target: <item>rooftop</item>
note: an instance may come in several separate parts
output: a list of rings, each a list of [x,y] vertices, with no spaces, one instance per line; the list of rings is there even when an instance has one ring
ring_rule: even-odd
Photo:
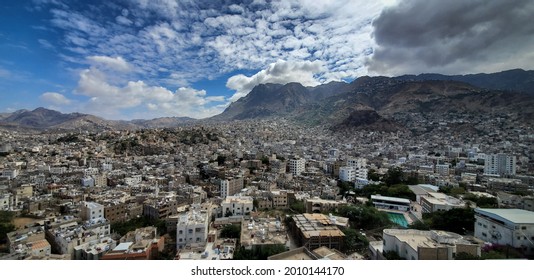
[[[488,216],[494,219],[501,220],[505,220],[511,223],[520,224],[534,224],[534,212],[520,209],[500,209],[480,208],[476,208],[475,211],[477,213]]]

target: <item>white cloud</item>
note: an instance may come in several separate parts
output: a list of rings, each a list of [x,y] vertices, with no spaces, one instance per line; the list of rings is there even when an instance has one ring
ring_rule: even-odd
[[[50,105],[56,106],[67,105],[71,104],[72,101],[67,98],[63,95],[59,93],[53,92],[45,92],[40,96],[40,100]]]
[[[90,98],[83,106],[83,111],[112,119],[124,118],[126,109],[131,115],[142,118],[151,118],[167,116],[186,116],[196,118],[202,118],[209,117],[222,112],[223,109],[218,108],[219,103],[225,100],[223,96],[207,96],[206,91],[183,87],[180,88],[174,92],[164,87],[158,86],[151,86],[142,81],[129,81],[122,85],[112,84],[109,80],[105,73],[93,67],[94,68],[86,69],[81,72],[76,93]]]
[[[116,57],[100,56],[90,56],[86,58],[93,64],[95,64],[118,71],[123,72],[127,72],[131,70],[131,68],[129,64],[121,57],[120,56]]]
[[[289,62],[280,60],[275,63],[270,64],[266,69],[262,70],[250,77],[241,74],[230,77],[226,84],[227,87],[236,91],[236,93],[229,100],[233,102],[246,95],[256,86],[260,84],[270,83],[285,84],[291,82],[298,82],[305,86],[318,86],[321,82],[316,77],[324,72],[326,69],[321,61],[311,61]]]

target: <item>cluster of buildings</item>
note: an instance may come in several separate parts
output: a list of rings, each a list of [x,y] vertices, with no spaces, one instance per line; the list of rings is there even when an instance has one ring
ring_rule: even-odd
[[[236,245],[251,248],[265,244],[281,244],[292,250],[305,247],[294,252],[318,258],[316,250],[323,247],[340,251],[343,247],[345,218],[327,216],[343,205],[354,203],[340,195],[338,182],[345,182],[356,189],[374,183],[370,174],[383,175],[393,167],[401,168],[405,177],[420,182],[410,187],[418,199],[414,201],[377,194],[369,197],[370,203],[381,210],[404,215],[409,222],[420,219],[422,214],[476,205],[439,192],[442,187],[460,187],[497,197],[500,207],[532,210],[534,206],[531,193],[534,182],[533,153],[534,135],[525,127],[512,128],[508,134],[475,135],[470,140],[450,132],[445,124],[436,124],[435,134],[413,136],[404,131],[396,132],[361,131],[333,133],[320,127],[304,128],[282,119],[275,121],[247,121],[224,124],[132,131],[75,132],[65,133],[27,133],[12,131],[0,131],[0,210],[13,212],[16,216],[31,216],[38,222],[19,229],[10,239],[11,252],[42,257],[59,256],[72,259],[156,258],[165,242],[158,232],[148,230],[123,240],[113,232],[113,225],[142,217],[165,222],[167,231],[172,237],[178,258],[230,259]],[[218,238],[220,229],[229,224],[240,224],[244,234],[237,245],[236,240]],[[426,242],[458,242],[456,236],[411,232]],[[303,205],[305,214],[293,215],[288,224],[283,217],[266,216],[273,211],[287,211],[297,204]],[[406,255],[410,258],[417,256],[414,250]],[[388,235],[396,236],[397,230]]]

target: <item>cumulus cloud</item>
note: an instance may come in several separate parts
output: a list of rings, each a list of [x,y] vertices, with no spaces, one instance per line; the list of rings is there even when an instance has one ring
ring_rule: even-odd
[[[94,67],[81,71],[76,93],[85,96],[89,98],[82,110],[89,113],[95,114],[109,118],[116,119],[125,117],[123,113],[127,110],[132,111],[136,117],[150,118],[168,116],[186,116],[196,118],[204,118],[223,112],[217,105],[225,98],[218,96],[207,96],[206,91],[182,87],[174,92],[164,87],[158,86],[151,86],[142,81],[129,81],[122,85],[117,85],[112,83],[105,73]],[[145,108],[149,110],[144,112]]]
[[[370,70],[377,73],[394,75],[399,74],[429,72],[454,73],[491,72],[514,68],[531,68],[534,62],[534,27],[531,22],[534,11],[534,2],[527,0],[493,1],[478,0],[470,1],[409,0],[384,10],[373,23],[375,40],[378,45],[369,64]]]
[[[193,83],[206,78],[212,79],[237,70],[251,70],[264,69],[279,60],[292,61],[319,60],[324,62],[330,76],[322,78],[353,78],[366,73],[364,65],[368,50],[374,46],[370,34],[372,21],[390,0],[374,1],[313,1],[299,0],[277,1],[245,1],[238,3],[223,1],[185,1],[163,0],[157,1],[137,0],[119,5],[108,5],[93,3],[86,9],[68,9],[56,6],[51,11],[53,25],[63,31],[62,47],[69,52],[86,56],[96,53],[108,57],[123,57],[146,81],[167,85],[188,86]],[[99,8],[107,13],[98,13]],[[105,14],[109,19],[101,18]]]
[[[131,70],[131,68],[129,64],[121,57],[120,56],[116,57],[100,56],[90,56],[86,58],[93,64],[96,64],[103,67],[122,72],[127,72]]]
[[[40,96],[40,100],[50,105],[55,106],[69,105],[72,101],[63,95],[59,93],[53,92],[45,92]]]
[[[323,73],[326,69],[324,65],[321,61],[315,61],[289,62],[282,60],[280,60],[275,63],[270,64],[266,69],[260,71],[254,75],[249,77],[241,74],[230,77],[225,85],[236,92],[230,99],[231,103],[246,95],[256,86],[260,84],[271,83],[286,84],[290,82],[298,82],[306,86],[316,86],[320,84],[317,78],[317,76]]]

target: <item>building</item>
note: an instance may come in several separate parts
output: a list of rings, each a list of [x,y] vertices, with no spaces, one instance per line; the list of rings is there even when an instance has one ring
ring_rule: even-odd
[[[442,176],[448,176],[449,174],[449,164],[436,164],[435,167],[435,173],[436,173]]]
[[[534,255],[534,212],[520,209],[499,209],[475,208],[475,231],[474,236],[484,241],[502,245],[508,245],[521,250],[528,255]]]
[[[191,206],[191,209],[187,212],[180,214],[176,228],[176,242],[177,250],[188,248],[204,248],[206,244],[208,235],[209,216],[209,212],[206,210],[201,210],[200,205],[196,204]]]
[[[317,198],[312,198],[310,199],[306,199],[305,203],[306,209],[306,213],[320,213],[333,212],[337,211],[339,207],[347,204],[347,202],[346,201],[342,201],[328,200]]]
[[[220,181],[220,195],[222,198],[226,198],[228,196],[232,196],[239,193],[243,188],[244,186],[244,182],[243,177],[239,176],[237,177],[229,177]]]
[[[120,243],[113,249],[102,256],[102,260],[148,260],[157,259],[164,248],[164,237],[160,237],[157,233],[157,229],[154,227],[146,227],[137,229],[128,233],[120,239]]]
[[[299,158],[293,158],[289,160],[289,171],[293,176],[297,176],[301,175],[301,173],[305,171],[305,159]]]
[[[378,195],[371,195],[371,201],[373,204],[375,208],[389,210],[405,211],[409,211],[410,209],[410,200],[404,198],[390,197]]]
[[[313,250],[323,246],[328,247],[326,248],[341,250],[343,247],[343,243],[345,234],[338,228],[336,219],[325,215],[316,213],[312,214],[306,213],[304,214],[295,215],[291,218],[290,227],[291,232],[299,246],[305,247],[309,250]]]
[[[420,204],[422,209],[422,213],[430,213],[440,211],[446,211],[450,210],[454,208],[462,208],[468,206],[464,201],[442,193],[436,192],[428,192],[426,196],[420,196]]]
[[[481,243],[472,238],[472,240],[465,238],[458,234],[450,232],[433,230],[429,231],[425,231],[409,229],[383,229],[383,242],[374,243],[370,244],[370,248],[372,259],[385,259],[383,254],[389,251],[396,252],[402,258],[409,260],[453,260],[458,253],[463,252],[476,256],[481,256]]]
[[[116,242],[109,237],[103,237],[102,239],[96,240],[86,243],[74,247],[74,260],[98,260],[102,259],[103,255],[116,247]]]
[[[86,221],[91,220],[101,219],[105,218],[104,212],[104,206],[98,203],[94,202],[85,202],[82,204],[81,211],[81,218]]]
[[[485,159],[484,166],[484,174],[505,175],[516,175],[516,157],[511,155],[505,154],[499,153],[501,154],[488,154]]]
[[[241,225],[241,234],[240,239],[241,245],[247,249],[255,249],[260,246],[271,245],[284,245],[289,248],[289,240],[286,229],[284,225],[279,218],[252,218],[244,220],[243,218]]]
[[[351,166],[343,166],[339,168],[339,178],[341,181],[348,182],[354,182],[356,178],[356,168]]]
[[[229,196],[221,203],[222,209],[222,216],[238,216],[249,215],[253,208],[253,198],[248,196]]]
[[[268,257],[268,260],[348,260],[349,257],[335,249],[330,249],[324,246],[311,251],[304,247],[301,247],[288,251]]]

